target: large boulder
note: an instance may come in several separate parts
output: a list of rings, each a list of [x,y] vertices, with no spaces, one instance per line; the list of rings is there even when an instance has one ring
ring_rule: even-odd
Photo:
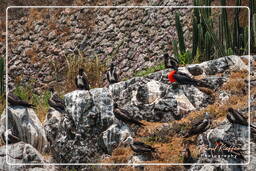
[[[192,75],[214,75],[218,73],[222,73],[228,70],[229,71],[248,70],[248,66],[242,61],[241,57],[233,55],[234,56],[229,56],[223,57],[216,59],[200,63],[201,64],[192,64],[187,66],[187,68]]]
[[[113,112],[113,101],[111,97],[111,93],[105,88],[99,88],[97,89],[93,89],[89,91],[80,90],[74,91],[65,95],[66,113],[64,113],[60,116],[56,112],[52,112],[51,117],[47,118],[45,123],[45,127],[47,130],[47,136],[52,137],[49,139],[55,139],[55,141],[51,141],[51,150],[52,150],[54,159],[58,162],[62,162],[69,163],[78,162],[82,163],[87,162],[95,162],[100,159],[100,156],[105,153],[111,154],[112,150],[122,141],[124,140],[126,136],[130,136],[130,131],[128,127],[115,119]],[[50,125],[53,123],[54,127]],[[53,130],[54,136],[52,133]]]
[[[166,122],[181,119],[183,115],[189,112],[199,108],[204,107],[213,102],[212,96],[202,91],[196,87],[189,85],[184,85],[172,84],[168,82],[167,75],[170,70],[164,70],[152,74],[143,78],[144,77],[136,77],[124,82],[117,83],[109,86],[109,90],[110,90],[112,94],[112,98],[124,109],[130,112],[130,116],[136,119],[140,120],[144,120],[152,122]],[[181,71],[188,73],[187,69],[182,67]],[[216,82],[216,79],[210,79],[206,82]],[[219,84],[215,84],[216,87],[219,87],[223,81]]]
[[[107,130],[103,132],[101,138],[102,138],[101,143],[102,141],[102,147],[107,154],[111,154],[113,150],[121,144],[121,142],[124,142],[127,138],[131,138],[131,134],[130,130],[127,125],[117,123],[119,124],[112,124]]]
[[[46,133],[47,140],[49,141],[49,145],[51,145],[56,141],[56,137],[58,133],[60,130],[60,126],[62,121],[64,117],[64,114],[52,108],[49,109],[44,122],[43,123],[44,129]]]
[[[1,146],[0,149],[0,170],[7,171],[20,171],[29,170],[27,171],[38,170],[47,171],[54,170],[54,168],[52,167],[43,166],[45,162],[43,156],[32,146],[23,142],[19,142],[14,144]],[[22,164],[31,164],[29,165],[20,165]],[[33,164],[37,164],[35,165],[33,167]],[[6,154],[7,151],[7,156]]]
[[[7,128],[11,130],[13,135],[17,137],[22,141],[32,145],[34,147],[38,150],[38,151],[43,152],[48,143],[47,140],[46,136],[45,131],[41,123],[33,109],[20,106],[8,106],[7,110],[8,116],[7,121],[8,119]],[[1,116],[0,132],[1,136],[6,130],[6,113],[5,110]]]

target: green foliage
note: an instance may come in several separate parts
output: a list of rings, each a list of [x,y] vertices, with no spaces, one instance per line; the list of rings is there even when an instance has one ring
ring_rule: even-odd
[[[217,35],[215,34],[213,26],[213,22],[211,18],[209,17],[207,17],[206,13],[203,8],[201,11],[202,21],[203,32],[204,38],[207,31],[208,32],[210,37],[211,37],[212,43],[211,49],[214,45],[216,51],[216,54],[214,54],[209,58],[205,53],[203,54],[202,54],[206,60],[211,59],[215,58],[214,57],[214,56],[218,56],[219,55],[215,55],[218,54],[221,56],[225,56],[225,50],[223,48],[222,44],[218,39]]]
[[[199,30],[198,32],[198,24],[197,17],[194,16],[193,19],[193,42],[192,53],[192,57],[195,57],[197,52],[198,42],[199,37],[198,34]]]
[[[242,35],[244,35],[243,38],[244,49],[243,50],[246,55],[248,52],[248,27],[244,27],[244,31],[243,29],[244,34]]]
[[[231,39],[230,30],[229,26],[228,21],[227,11],[226,8],[222,8],[221,11],[222,20],[222,24],[224,32],[225,44],[226,49],[230,48],[231,46]],[[221,0],[221,4],[222,6],[226,6],[226,0]]]
[[[173,52],[175,57],[178,58],[179,53],[178,50],[178,45],[176,40],[173,40],[172,44],[173,46]]]
[[[246,40],[248,39],[248,28],[240,26],[239,19],[241,9],[234,9],[234,17],[232,21],[228,21],[228,14],[226,8],[222,8],[220,14],[216,15],[216,12],[212,13],[210,8],[195,8],[193,12],[192,20],[193,32],[192,49],[187,51],[184,47],[182,42],[184,42],[183,38],[181,25],[179,19],[179,15],[176,14],[175,18],[176,22],[176,28],[179,41],[179,51],[177,50],[178,48],[174,41],[173,45],[173,50],[175,55],[179,60],[181,64],[185,64],[193,62],[201,62],[207,60],[211,60],[217,57],[236,54],[238,55],[242,55],[247,53],[248,44]],[[211,6],[212,0],[193,0],[194,6]],[[222,6],[226,6],[226,0],[220,0]],[[236,0],[236,5],[239,6],[241,5],[241,0]],[[215,27],[215,21],[216,17],[218,20],[218,27]],[[256,27],[255,20],[254,23],[254,27]],[[256,14],[252,19],[256,18]],[[254,8],[251,4],[251,8]]]
[[[252,22],[252,29],[253,31],[252,38],[254,41],[254,46],[251,46],[256,48],[256,12],[254,15],[253,13]],[[248,33],[247,34],[248,36]]]
[[[240,30],[241,30],[239,21],[239,17],[240,9],[238,8],[233,9],[235,10],[235,14],[233,20],[233,48],[234,50],[237,54],[242,55],[240,54],[242,46],[242,45],[240,41],[240,40],[243,35],[240,35]],[[236,6],[241,6],[241,0],[236,0]]]
[[[209,32],[206,32],[205,37],[205,55],[207,59],[210,59],[211,53],[211,48],[212,46],[211,41],[212,43],[211,37]]]
[[[211,8],[205,8],[205,10],[207,17],[210,17],[211,15]],[[211,1],[213,0],[205,0],[205,6],[211,6]]]
[[[199,9],[198,8],[194,8],[193,14],[195,18],[196,16],[196,20],[198,21],[198,24],[200,22]],[[200,6],[199,1],[200,0],[193,0],[193,5],[196,6]]]
[[[255,51],[256,47],[256,32],[255,21],[256,23],[255,19],[256,21],[255,17],[256,19],[255,13],[256,15],[256,6],[255,8],[256,3],[255,0],[250,0],[249,3],[251,21],[250,20],[251,27],[250,31],[251,39],[250,41],[251,45],[251,50],[254,51]]]
[[[219,18],[218,25],[219,23],[218,28],[218,38],[220,42],[223,42],[224,41],[223,34],[224,34],[223,31],[222,22],[223,24],[222,17],[221,16],[217,17]]]
[[[199,39],[198,37],[199,40],[198,41],[199,43],[198,44],[199,54],[203,54],[204,52],[204,33],[203,29],[202,24],[198,24],[198,33]]]
[[[14,89],[14,94],[20,97],[24,100],[29,102],[37,106],[38,105],[40,105],[48,107],[48,100],[50,97],[50,93],[49,91],[45,91],[43,92],[39,95],[35,94],[32,90],[33,90],[31,86],[17,86],[15,90]]]
[[[41,92],[40,95],[34,93],[32,87],[28,85],[26,86],[17,86],[15,90],[14,89],[14,94],[20,97],[24,100],[29,102],[30,103],[35,105],[36,107],[35,111],[39,118],[41,122],[44,121],[46,115],[49,108],[48,99],[49,101],[50,96],[50,92],[48,91]]]
[[[181,53],[185,53],[186,51],[184,39],[183,34],[183,32],[180,20],[180,14],[178,13],[177,12],[175,16],[176,26],[178,36],[179,44],[180,51]]]
[[[25,86],[17,86],[15,90],[14,89],[14,94],[18,96],[22,99],[26,101],[30,101],[30,98],[32,95],[33,94],[31,90],[31,87],[29,86],[23,87]]]
[[[228,48],[226,53],[229,57],[229,55],[233,55],[234,53],[232,49],[233,48],[229,48],[229,50]]]
[[[135,77],[140,77],[148,75],[151,73],[161,70],[165,69],[165,66],[162,64],[154,66],[148,68],[144,70],[139,71],[134,74]]]
[[[192,62],[194,57],[190,51],[187,51],[185,46],[183,34],[182,27],[180,20],[180,16],[177,12],[175,18],[176,24],[176,28],[178,36],[179,44],[179,51],[178,49],[178,45],[176,40],[173,41],[173,49],[175,57],[177,58],[180,64],[187,64]],[[197,41],[195,37],[194,36],[195,40],[192,42],[196,44]],[[198,30],[192,30],[195,32]],[[193,33],[196,34],[198,33]],[[194,44],[193,47],[195,46]],[[195,22],[197,22],[196,20]]]
[[[0,117],[1,115],[2,114],[4,110],[6,105],[5,104],[5,98],[4,94],[0,96]]]
[[[178,58],[177,58],[179,62],[179,63],[183,65],[183,64],[187,64],[191,63],[193,58],[192,57],[192,53],[189,51],[184,52],[186,53],[182,53],[178,54]]]

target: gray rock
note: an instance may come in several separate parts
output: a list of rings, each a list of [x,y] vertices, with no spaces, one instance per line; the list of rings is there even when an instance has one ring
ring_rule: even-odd
[[[56,38],[57,36],[57,32],[55,30],[51,32],[48,34],[48,40],[52,40]]]
[[[45,132],[43,127],[41,123],[33,109],[20,106],[17,106],[13,107],[9,106],[8,109],[8,129],[11,129],[12,133],[23,141],[30,144],[35,147],[38,151],[43,152],[48,143],[47,141]],[[0,133],[0,135],[5,132],[6,128],[6,113],[5,110],[1,116]]]
[[[16,35],[20,35],[24,33],[24,30],[20,27],[21,28],[17,29],[15,33]]]
[[[197,65],[190,65],[188,68],[188,70],[192,75],[197,76],[203,74],[203,72],[202,68]]]
[[[198,137],[198,148],[202,149],[201,152],[200,156],[197,162],[198,163],[227,163],[225,164],[232,163],[244,163],[248,162],[249,156],[248,149],[249,151],[249,141],[248,128],[249,127],[236,124],[232,125],[227,121],[223,121],[223,122],[219,124],[216,128],[212,129],[209,130],[202,134]],[[208,150],[202,150],[206,148],[203,147],[209,147],[214,148],[216,144],[215,143],[217,139],[221,139],[231,144],[233,147],[241,149],[242,153],[246,160],[245,161],[238,158],[230,157],[217,157],[217,155],[222,155],[217,152],[219,151],[213,151],[211,154]],[[256,163],[252,160],[251,161],[251,165],[250,163],[249,167],[244,166],[234,165],[212,166],[207,168],[207,170],[211,170],[222,169],[226,171],[231,171],[236,170],[234,171],[247,170],[254,170],[256,167]],[[206,166],[200,166],[194,165],[189,169],[192,171],[196,170],[200,170],[201,171],[206,170]],[[255,143],[251,142],[251,150],[252,148],[255,152]],[[251,159],[256,159],[255,158],[255,154],[251,152]],[[206,157],[210,155],[213,154],[213,157]]]
[[[106,153],[111,154],[113,150],[114,149],[120,144],[124,142],[126,138],[130,137],[131,139],[131,133],[129,129],[126,125],[118,124],[112,124],[107,130],[102,133],[102,148],[104,148],[106,152]]]
[[[201,73],[203,70],[203,74],[209,75],[213,75],[218,73],[222,73],[227,70],[231,71],[248,70],[248,68],[241,59],[241,57],[232,55],[234,56],[229,56],[223,57],[209,61],[204,62],[199,64],[194,64],[187,67],[188,69],[192,70],[196,68],[201,68],[200,71]]]
[[[0,147],[0,170],[13,171],[13,170],[18,171],[28,170],[33,168],[47,170],[46,167],[43,166],[44,162],[43,156],[34,148],[29,144],[25,144],[24,142],[18,142],[20,143],[13,144],[6,146],[5,145]],[[34,166],[16,165],[19,164],[41,164],[43,165]],[[9,155],[6,155],[6,147],[7,149],[7,154]],[[6,164],[6,159],[9,162],[7,163]],[[11,164],[17,164],[15,165],[9,165]]]
[[[61,123],[61,125],[56,128],[60,128],[57,135],[57,141],[52,144],[53,149],[55,152],[53,155],[55,160],[59,162],[94,162],[98,160],[100,155],[104,153],[105,150],[111,152],[111,146],[114,141],[118,144],[121,139],[120,138],[116,139],[111,137],[122,137],[120,133],[114,126],[110,127],[114,122],[113,105],[110,92],[106,90],[108,89],[102,88],[94,89],[88,91],[78,90],[65,95],[65,99],[66,109],[67,114],[61,122],[57,121],[56,124]],[[51,128],[49,127],[47,132],[51,132]],[[110,137],[106,136],[110,133]],[[93,135],[99,135],[97,136],[91,136]],[[102,132],[107,131],[104,133]]]
[[[50,108],[46,116],[46,118],[43,124],[45,132],[46,132],[47,139],[49,142],[51,146],[52,143],[53,145],[56,140],[57,135],[60,130],[61,122],[63,121],[64,115],[58,111],[52,108]]]
[[[36,32],[34,33],[39,33],[43,27],[42,25],[36,25],[34,31]]]

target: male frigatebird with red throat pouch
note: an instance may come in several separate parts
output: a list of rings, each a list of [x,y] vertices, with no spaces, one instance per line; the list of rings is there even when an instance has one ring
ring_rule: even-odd
[[[200,80],[198,80],[191,78],[188,74],[178,71],[178,67],[174,67],[174,70],[170,71],[168,75],[168,79],[171,83],[175,83],[175,82],[179,84],[186,85],[192,85],[200,87],[204,87],[211,88],[211,86]]]

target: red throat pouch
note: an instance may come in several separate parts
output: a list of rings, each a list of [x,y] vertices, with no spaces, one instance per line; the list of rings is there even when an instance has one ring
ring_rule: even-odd
[[[176,81],[173,77],[176,72],[175,70],[173,71],[172,71],[168,74],[168,78],[171,83],[176,82]]]

